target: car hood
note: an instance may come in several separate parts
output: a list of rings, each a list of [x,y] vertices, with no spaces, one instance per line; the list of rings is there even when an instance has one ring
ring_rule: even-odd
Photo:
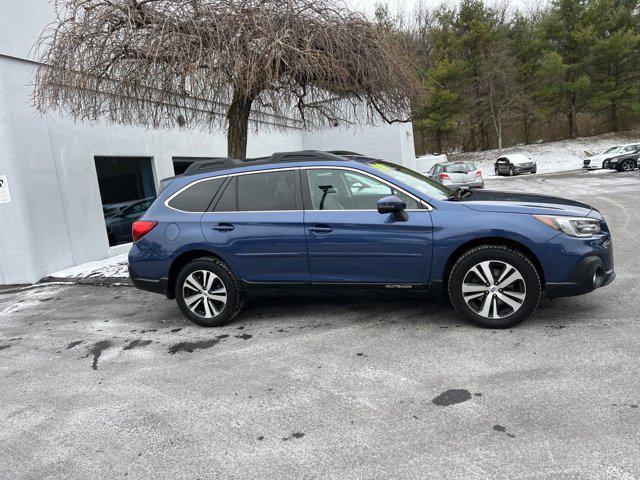
[[[606,154],[599,154],[588,157],[585,158],[589,160],[591,160],[593,163],[594,161],[599,162],[622,155],[622,153],[618,152],[614,153]]]
[[[522,165],[526,164],[535,163],[533,160],[526,158],[519,159],[521,158],[513,159],[509,158],[509,160],[512,164],[517,165]]]
[[[476,190],[470,195],[457,201],[469,208],[478,211],[493,212],[537,214],[553,214],[571,216],[587,216],[593,209],[590,205],[564,198],[535,194],[507,192],[485,190],[480,192]]]

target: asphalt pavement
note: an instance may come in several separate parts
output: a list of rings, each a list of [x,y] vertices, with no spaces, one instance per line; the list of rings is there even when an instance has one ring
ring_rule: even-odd
[[[205,330],[186,321],[172,301],[128,287],[54,284],[0,291],[0,479],[326,478],[345,479],[376,478],[479,478],[624,479],[640,478],[640,225],[640,172],[627,173],[577,172],[487,180],[487,188],[557,194],[592,204],[604,214],[613,233],[617,276],[614,284],[584,296],[545,302],[533,317],[513,330],[484,330],[462,322],[451,309],[413,296],[353,296],[271,297],[252,300],[231,325]]]

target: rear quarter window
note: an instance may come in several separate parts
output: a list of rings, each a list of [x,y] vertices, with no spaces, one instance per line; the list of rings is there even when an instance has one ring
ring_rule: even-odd
[[[205,212],[221,186],[223,182],[224,178],[214,178],[194,183],[174,197],[168,202],[168,206],[181,211],[190,212]]]

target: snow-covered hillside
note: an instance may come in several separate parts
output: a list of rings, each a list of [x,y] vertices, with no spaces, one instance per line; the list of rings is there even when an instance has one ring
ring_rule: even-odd
[[[619,134],[605,134],[597,136],[543,143],[532,144],[506,148],[501,151],[497,150],[492,150],[480,152],[468,152],[449,156],[449,161],[461,160],[474,162],[482,171],[484,177],[494,176],[494,162],[501,155],[513,153],[522,153],[538,163],[538,172],[545,173],[577,169],[581,168],[583,159],[592,154],[600,153],[606,149],[619,144],[636,142],[640,140],[639,136]],[[420,164],[426,166],[425,160],[428,156],[418,158]]]

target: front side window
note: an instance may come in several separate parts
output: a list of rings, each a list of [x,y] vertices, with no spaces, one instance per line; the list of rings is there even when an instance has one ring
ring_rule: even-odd
[[[378,200],[390,195],[395,195],[405,202],[408,209],[420,209],[418,202],[409,196],[379,180],[366,175],[350,171],[331,169],[308,169],[306,173],[312,206],[314,210],[376,210]]]

